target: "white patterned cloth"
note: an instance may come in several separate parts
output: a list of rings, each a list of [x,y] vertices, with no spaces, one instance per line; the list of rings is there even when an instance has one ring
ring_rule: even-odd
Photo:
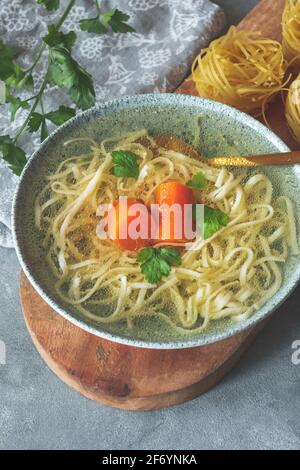
[[[80,30],[78,23],[80,19],[96,16],[94,0],[78,0],[73,8],[64,24],[65,31],[74,30],[77,35],[77,41],[73,52],[77,59],[93,75],[97,102],[125,95],[140,93],[173,91],[183,80],[189,71],[193,57],[217,35],[221,32],[225,24],[224,14],[220,8],[208,0],[129,0],[101,1],[103,11],[116,7],[130,15],[129,24],[135,28],[136,33],[124,34],[109,33],[104,35],[89,34]],[[41,40],[47,30],[47,25],[56,22],[59,13],[48,11],[33,0],[0,0],[0,37],[8,44],[18,46],[20,50],[19,63],[25,68],[32,64]],[[17,179],[6,167],[1,159],[0,164],[0,246],[13,247],[10,229],[10,217],[12,198]],[[7,106],[0,106],[0,135],[13,134],[23,121],[27,111],[19,110],[15,121],[11,124]],[[64,91],[49,84],[45,93],[45,102],[46,110],[57,109],[60,104],[70,104]],[[39,137],[25,135],[21,141],[29,154],[36,150],[39,144]],[[33,74],[36,89],[40,86],[47,59],[46,52]],[[68,0],[61,0],[60,14]]]

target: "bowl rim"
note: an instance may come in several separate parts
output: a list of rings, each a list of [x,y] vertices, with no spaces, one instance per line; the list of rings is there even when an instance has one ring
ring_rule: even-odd
[[[296,287],[300,280],[300,273],[283,291],[276,304],[258,318],[251,316],[245,321],[230,325],[230,330],[226,328],[221,331],[214,332],[211,336],[199,336],[195,338],[166,341],[151,341],[128,337],[104,331],[86,323],[82,320],[74,317],[72,313],[59,304],[58,299],[47,293],[31,270],[25,255],[22,250],[22,230],[18,229],[18,208],[20,201],[20,195],[23,187],[26,183],[27,176],[34,162],[40,157],[44,147],[53,140],[63,136],[65,130],[73,127],[79,121],[86,118],[93,119],[93,115],[97,116],[99,112],[108,113],[135,107],[150,106],[148,101],[152,99],[151,106],[179,104],[183,106],[200,107],[202,111],[216,112],[216,107],[220,113],[229,115],[233,118],[238,119],[241,124],[256,131],[272,144],[281,152],[290,151],[289,147],[273,132],[254,118],[230,106],[214,101],[195,96],[173,93],[149,93],[122,97],[104,102],[76,115],[49,135],[29,158],[19,179],[14,195],[12,209],[12,231],[14,244],[21,267],[31,284],[41,297],[60,315],[78,327],[96,336],[115,342],[135,347],[154,349],[182,349],[202,346],[224,340],[249,329],[269,316],[283,303]]]

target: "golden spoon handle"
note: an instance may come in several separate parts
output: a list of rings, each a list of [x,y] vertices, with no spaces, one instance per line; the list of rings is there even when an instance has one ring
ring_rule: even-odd
[[[300,151],[292,151],[290,152],[278,153],[257,155],[244,157],[239,156],[221,157],[214,157],[207,159],[208,163],[214,166],[220,167],[220,166],[243,167],[269,166],[272,165],[291,165],[295,164],[300,163]]]

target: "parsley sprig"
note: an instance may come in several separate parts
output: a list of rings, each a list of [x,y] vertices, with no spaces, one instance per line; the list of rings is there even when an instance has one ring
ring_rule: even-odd
[[[113,32],[120,33],[126,33],[135,31],[136,30],[126,23],[129,19],[129,15],[126,14],[115,8],[109,11],[105,12],[102,11],[98,0],[95,0],[96,7],[97,11],[97,16],[92,18],[82,19],[80,22],[80,28],[84,31],[91,33],[102,34],[106,33],[109,26]]]
[[[207,180],[204,173],[201,171],[199,171],[199,172],[194,175],[193,175],[192,179],[188,180],[186,184],[188,186],[194,189],[200,189],[198,190],[205,189],[207,186]]]
[[[5,136],[0,136],[0,149],[2,153],[3,159],[8,163],[9,167],[16,175],[20,175],[26,163],[26,154],[22,148],[16,146],[12,138],[8,135],[3,135]]]
[[[37,3],[45,6],[45,8],[49,11],[57,10],[59,6],[60,0],[37,0]]]
[[[131,177],[137,179],[139,175],[139,168],[137,162],[138,156],[134,153],[130,151],[118,150],[114,150],[116,151],[112,151],[112,171],[115,176],[122,177]]]
[[[37,112],[33,112],[30,117],[27,128],[29,132],[33,133],[41,129],[41,142],[49,135],[47,124],[46,122],[47,120],[58,126],[61,125],[75,115],[76,113],[75,109],[61,105],[56,111],[52,111],[48,113],[42,114]]]
[[[141,267],[141,270],[145,277],[148,282],[152,284],[156,284],[161,278],[170,274],[171,268],[173,266],[179,266],[181,262],[180,254],[178,250],[174,248],[150,248],[145,248],[139,251],[137,258],[137,260]]]
[[[95,104],[95,92],[91,75],[79,64],[72,54],[72,49],[76,41],[76,34],[73,30],[65,34],[60,30],[77,0],[70,0],[57,23],[48,26],[48,32],[43,38],[35,59],[31,66],[23,70],[16,61],[18,54],[17,49],[6,44],[0,39],[0,81],[5,83],[5,104],[9,104],[11,120],[15,120],[17,112],[21,109],[26,110],[27,114],[22,124],[14,136],[6,135],[0,136],[0,154],[14,173],[20,175],[26,163],[26,153],[18,143],[21,136],[25,131],[32,133],[40,131],[41,142],[49,135],[48,126],[49,122],[55,125],[61,125],[76,114],[76,109],[62,105],[56,110],[44,110],[43,101],[43,95],[47,85],[52,84],[67,90],[70,98],[77,108],[84,110],[89,108]],[[90,33],[104,34],[110,29],[114,32],[125,33],[135,31],[127,22],[130,17],[116,8],[105,12],[101,10],[98,0],[95,3],[98,17],[83,19],[80,23],[81,29]],[[35,91],[32,73],[46,50],[48,54],[48,62],[46,71],[39,89]],[[60,6],[60,0],[37,0],[37,2],[49,11],[56,11]],[[29,97],[23,100],[19,95],[20,90],[26,90]],[[97,22],[98,27],[94,27]]]
[[[203,227],[204,239],[208,239],[223,227],[227,226],[229,220],[229,216],[224,212],[218,209],[213,208],[206,205],[204,207],[204,225]]]
[[[202,230],[203,239],[207,239],[211,237],[222,228],[227,226],[229,222],[229,216],[224,212],[218,209],[205,205],[204,206],[203,220],[197,221],[200,229]],[[196,220],[197,212],[196,207],[194,204],[193,209],[193,219]]]

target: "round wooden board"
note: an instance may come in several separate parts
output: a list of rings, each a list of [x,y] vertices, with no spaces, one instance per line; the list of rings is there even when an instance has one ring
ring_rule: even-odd
[[[215,385],[228,373],[258,332],[265,324],[265,320],[252,329],[226,340],[206,346],[182,350],[156,350],[135,348],[110,342],[87,333],[65,320],[46,304],[35,291],[22,272],[20,280],[20,292],[25,321],[34,343],[46,363],[63,381],[85,396],[109,406],[133,410],[141,410],[159,408],[177,404],[194,398]],[[263,0],[238,26],[249,31],[259,31],[266,36],[279,39],[281,28],[277,19],[283,10],[284,0]],[[281,96],[271,106],[268,118],[274,131],[292,148],[296,148],[286,128]],[[177,89],[178,93],[197,95],[193,82],[189,78]]]
[[[252,329],[230,338],[210,345],[194,348],[174,350],[159,350],[138,348],[115,343],[95,336],[77,327],[59,315],[39,296],[22,272],[20,278],[20,297],[26,324],[36,348],[49,367],[61,380],[88,398],[109,406],[130,410],[143,410],[166,407],[193,399],[218,383],[233,366],[261,327],[261,324]]]

